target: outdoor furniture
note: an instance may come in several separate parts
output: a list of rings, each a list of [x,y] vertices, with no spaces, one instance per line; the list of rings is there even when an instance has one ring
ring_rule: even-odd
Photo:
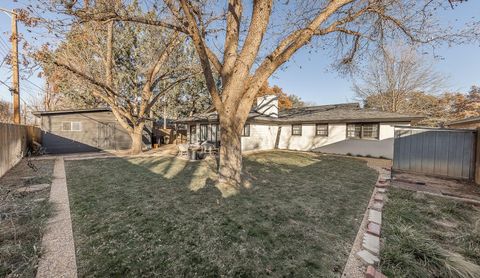
[[[190,160],[195,160],[199,159],[199,157],[198,152],[202,150],[202,147],[199,145],[189,145],[188,149],[189,155]]]
[[[211,155],[215,154],[216,150],[216,149],[214,144],[207,142],[205,142],[201,144],[202,150],[202,152],[206,154]]]
[[[180,144],[178,145],[179,155],[182,156],[188,156],[188,150],[189,146],[185,144]]]

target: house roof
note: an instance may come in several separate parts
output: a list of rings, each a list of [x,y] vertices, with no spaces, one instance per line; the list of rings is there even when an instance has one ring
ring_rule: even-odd
[[[480,116],[473,116],[475,117],[471,117],[459,120],[453,121],[446,123],[447,126],[451,125],[467,123],[471,123],[480,122]]]
[[[88,109],[72,109],[66,110],[46,111],[34,111],[32,114],[38,117],[40,116],[49,115],[71,114],[80,113],[99,112],[104,112],[111,111],[111,109],[109,108],[92,108]]]
[[[370,109],[361,109],[358,103],[347,103],[343,104],[338,104],[315,106],[287,109],[279,112],[278,117],[271,117],[263,115],[253,110],[249,113],[248,122],[269,123],[275,123],[279,124],[284,123],[337,123],[360,122],[406,122],[423,119],[424,117],[418,115],[394,113],[381,111]],[[214,122],[218,121],[218,116],[216,112],[199,114],[177,120],[176,123],[201,122]]]

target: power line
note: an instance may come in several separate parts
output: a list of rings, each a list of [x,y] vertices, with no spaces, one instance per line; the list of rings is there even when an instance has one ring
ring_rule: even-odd
[[[0,54],[3,54],[1,55],[5,57],[1,60],[6,60],[7,57],[9,53],[4,51],[3,49],[0,49]]]
[[[27,93],[30,97],[34,98],[38,98],[38,96],[34,96],[30,91],[34,91],[32,90],[28,90],[28,87],[27,90],[23,91],[23,92]]]
[[[42,89],[39,89],[39,87],[34,87],[29,84],[23,84],[22,86],[27,90],[26,92],[32,96],[31,93],[33,93],[37,94],[37,97],[41,97],[39,96],[44,95],[47,93],[46,90]]]
[[[3,56],[7,56],[9,53],[10,52],[5,50],[1,48],[0,47],[0,52]]]
[[[8,45],[2,37],[0,37],[0,47],[7,52],[10,52],[10,49],[9,49]]]
[[[41,87],[27,79],[23,78],[22,79],[22,80],[26,81],[31,84],[35,87],[43,91],[44,91],[44,88]]]
[[[1,80],[0,80],[0,83],[7,87],[10,91],[11,90],[13,89],[3,81]]]

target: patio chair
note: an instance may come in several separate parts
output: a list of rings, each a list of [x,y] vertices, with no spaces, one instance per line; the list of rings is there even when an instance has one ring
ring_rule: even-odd
[[[178,145],[179,155],[182,156],[187,156],[188,158],[188,145],[186,144],[180,144]]]
[[[215,146],[212,144],[207,142],[203,142],[205,143],[202,143],[202,152],[206,153],[206,154],[210,155],[214,154],[215,150]]]

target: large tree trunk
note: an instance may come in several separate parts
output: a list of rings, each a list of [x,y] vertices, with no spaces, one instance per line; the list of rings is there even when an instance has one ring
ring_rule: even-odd
[[[219,178],[217,186],[222,193],[222,197],[228,197],[237,194],[241,186],[242,157],[241,146],[241,138],[240,133],[236,127],[236,125],[232,125],[230,121],[224,121],[220,120],[220,133],[221,142],[219,158]]]
[[[130,134],[132,141],[130,152],[132,154],[138,154],[142,152],[143,142],[142,138],[143,136],[143,132],[144,124],[139,124],[141,125],[136,126],[133,128],[133,132],[131,133]]]

